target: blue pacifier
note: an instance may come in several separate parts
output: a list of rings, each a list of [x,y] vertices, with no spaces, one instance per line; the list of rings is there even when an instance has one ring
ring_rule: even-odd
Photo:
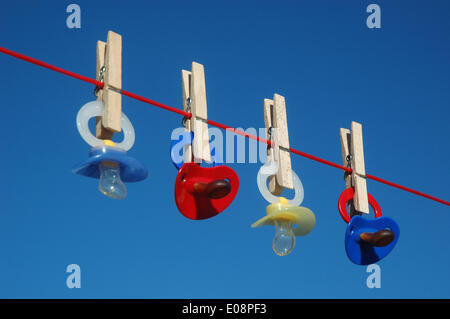
[[[338,202],[338,207],[342,217],[348,224],[345,235],[345,247],[348,258],[354,263],[360,265],[367,265],[375,263],[387,256],[394,248],[399,238],[400,232],[399,226],[392,218],[386,217],[382,217],[381,208],[374,198],[368,193],[368,200],[370,205],[373,209],[375,214],[375,219],[369,219],[356,215],[350,219],[346,208],[348,201],[352,199],[354,195],[354,188],[347,188],[341,195]]]

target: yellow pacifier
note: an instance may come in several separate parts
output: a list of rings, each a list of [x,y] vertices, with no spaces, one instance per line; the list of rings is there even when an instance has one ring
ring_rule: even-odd
[[[299,177],[293,170],[291,170],[295,194],[293,199],[289,200],[283,197],[274,196],[268,189],[267,184],[268,177],[276,174],[278,170],[278,162],[275,157],[275,160],[270,160],[260,168],[257,178],[257,184],[261,194],[271,204],[266,207],[266,216],[260,219],[250,226],[257,227],[265,225],[274,225],[276,229],[276,233],[274,238],[272,247],[275,253],[280,256],[288,255],[294,248],[296,241],[296,236],[304,236],[310,233],[315,225],[315,215],[311,210],[305,207],[300,207],[304,197],[304,189]],[[293,227],[294,224],[298,227]]]
[[[305,236],[311,232],[315,225],[315,215],[311,210],[305,207],[301,207],[290,204],[287,199],[283,197],[279,197],[279,202],[268,205],[266,209],[266,216],[260,219],[251,225],[253,227],[257,227],[265,225],[274,225],[276,229],[276,233],[274,237],[272,246],[275,253],[280,256],[288,255],[294,248],[296,241],[296,236]],[[298,226],[293,228],[293,225],[297,225]]]

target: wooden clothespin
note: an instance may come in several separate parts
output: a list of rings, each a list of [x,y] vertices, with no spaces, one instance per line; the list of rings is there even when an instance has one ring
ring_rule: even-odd
[[[353,205],[350,205],[350,216],[352,217],[356,214],[360,215],[362,213],[369,214],[369,209],[367,189],[365,168],[362,131],[362,124],[355,122],[351,122],[351,131],[344,128],[340,128],[340,136],[343,165],[351,168],[353,173],[345,175],[346,188],[354,187],[355,192],[353,200]]]
[[[122,86],[122,36],[112,31],[108,31],[107,42],[97,41],[97,68],[96,77],[98,81],[104,81],[104,89],[98,90],[97,97],[97,101],[103,101],[105,106],[103,117],[97,117],[96,136],[101,139],[111,139],[115,132],[121,132],[121,118],[122,96],[120,93]]]
[[[204,66],[196,62],[192,62],[192,71],[182,70],[183,107],[184,111],[189,112],[193,115],[190,120],[185,121],[186,130],[194,133],[194,138],[192,146],[185,147],[185,162],[192,162],[193,159],[196,163],[203,161],[211,162],[209,142],[209,136],[207,120],[207,111],[206,92]]]
[[[269,158],[273,156],[278,159],[279,166],[277,174],[274,176],[269,177],[269,191],[275,195],[279,195],[283,192],[284,188],[293,189],[293,180],[291,166],[291,161],[289,148],[289,136],[288,131],[285,98],[275,93],[273,100],[268,99],[264,99],[264,118],[267,137],[272,134],[272,140],[277,144],[277,148],[273,146],[268,149],[268,156]],[[277,134],[274,134],[274,130],[270,128],[277,129]]]

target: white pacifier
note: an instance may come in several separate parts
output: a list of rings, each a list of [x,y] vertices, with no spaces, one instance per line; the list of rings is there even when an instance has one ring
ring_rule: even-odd
[[[97,138],[91,132],[89,128],[89,120],[93,117],[103,116],[104,108],[104,103],[100,101],[93,101],[85,104],[79,111],[76,118],[77,128],[81,136],[87,143],[93,147],[100,147],[105,145],[105,141]],[[135,134],[134,129],[130,121],[126,115],[122,111],[121,116],[121,125],[124,136],[123,141],[119,143],[114,142],[114,146],[126,151],[128,151],[133,145],[135,141]]]
[[[268,190],[267,183],[267,179],[271,176],[276,175],[279,167],[277,155],[274,150],[270,159],[262,166],[258,172],[257,179],[257,183],[259,190],[261,194],[268,202],[272,203],[276,203],[280,202],[280,197],[274,195]],[[295,194],[293,199],[288,200],[289,204],[296,206],[300,206],[303,201],[304,197],[304,189],[302,183],[299,178],[297,174],[291,169]],[[275,149],[276,147],[276,141],[275,143]]]
[[[257,178],[257,183],[259,190],[261,194],[268,202],[272,203],[276,203],[280,202],[280,197],[272,194],[268,189],[267,185],[267,181],[268,177],[276,174],[278,170],[278,162],[273,161],[269,161],[261,167],[258,173]],[[297,174],[292,170],[292,174],[295,194],[293,199],[288,200],[288,203],[295,206],[299,206],[303,202],[304,196],[304,189],[302,184]]]

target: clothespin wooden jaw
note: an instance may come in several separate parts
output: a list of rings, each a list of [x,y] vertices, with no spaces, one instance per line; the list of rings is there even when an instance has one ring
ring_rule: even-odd
[[[276,175],[269,177],[269,191],[275,195],[279,195],[283,192],[284,188],[293,189],[294,187],[291,166],[291,161],[289,147],[289,137],[287,123],[287,119],[285,98],[275,93],[273,100],[268,99],[264,99],[264,118],[267,137],[271,133],[271,140],[277,144],[268,148],[268,158],[278,158],[278,171]]]
[[[192,113],[192,117],[188,120],[185,121],[185,127],[187,131],[194,133],[194,139],[192,145],[187,146],[185,150],[185,162],[192,162],[193,158],[196,163],[203,161],[211,162],[209,142],[209,136],[207,120],[207,111],[206,92],[204,66],[196,62],[193,62],[191,71],[182,70],[183,107],[184,111]]]
[[[103,116],[97,118],[96,134],[98,138],[105,139],[111,139],[114,133],[121,131],[122,96],[120,92],[122,87],[122,37],[118,34],[108,30],[107,42],[97,41],[97,81],[104,81],[104,87],[97,94],[97,100],[104,102],[105,107]]]
[[[353,217],[353,215],[362,213],[369,214],[369,208],[364,158],[363,140],[362,131],[362,125],[356,122],[352,122],[351,127],[351,131],[342,127],[340,130],[341,152],[344,166],[348,166],[352,169],[352,173],[345,176],[346,188],[354,187],[355,192],[353,200],[353,205],[350,206],[350,216]]]

